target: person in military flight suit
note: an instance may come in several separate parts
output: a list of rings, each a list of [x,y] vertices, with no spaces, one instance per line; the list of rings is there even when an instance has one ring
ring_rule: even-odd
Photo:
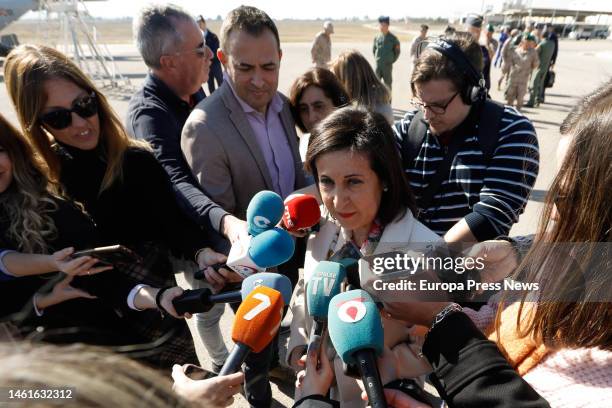
[[[545,85],[545,79],[550,67],[554,52],[556,47],[554,43],[547,34],[537,46],[536,49],[539,59],[539,64],[534,73],[530,91],[530,97],[526,107],[536,107],[541,103],[543,103],[543,89]]]
[[[390,18],[386,16],[381,16],[378,20],[381,33],[376,36],[373,43],[373,52],[376,64],[375,70],[377,77],[383,81],[387,87],[391,90],[392,86],[392,65],[398,60],[400,53],[400,43],[397,37],[389,31]]]

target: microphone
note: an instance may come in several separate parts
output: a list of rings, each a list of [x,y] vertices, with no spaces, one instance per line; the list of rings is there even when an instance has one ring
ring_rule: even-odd
[[[370,295],[362,290],[352,290],[336,295],[330,302],[328,313],[328,329],[330,337],[337,353],[345,364],[357,364],[368,398],[371,408],[387,408],[376,360],[376,357],[381,355],[383,351],[384,337],[381,320],[378,309]]]
[[[288,232],[279,228],[274,228],[263,232],[256,236],[248,240],[248,246],[242,246],[239,241],[233,245],[228,256],[227,263],[228,267],[245,278],[254,273],[262,272],[267,268],[278,266],[290,259],[294,252],[295,248],[294,240]]]
[[[282,217],[283,225],[287,230],[292,232],[301,229],[310,228],[319,223],[321,217],[321,213],[319,205],[315,197],[311,195],[299,194],[295,194],[287,197],[284,202],[284,212]]]
[[[252,236],[256,236],[261,233],[275,227],[279,222],[283,216],[284,206],[282,198],[277,193],[267,190],[263,190],[253,196],[247,208],[246,216],[246,220],[248,227],[248,233]]]
[[[281,322],[284,303],[283,298],[280,292],[264,286],[258,286],[246,297],[236,312],[234,323],[232,329],[232,339],[235,345],[218,375],[222,376],[231,374],[239,371],[248,354],[252,351],[256,353],[261,352],[275,337]]]
[[[306,285],[307,311],[309,316],[313,318],[314,323],[310,335],[308,346],[309,351],[314,344],[322,339],[326,330],[328,314],[329,304],[332,298],[341,292],[341,285],[346,276],[344,268],[340,263],[325,261],[320,261],[310,277]]]
[[[173,299],[173,306],[179,315],[186,313],[200,313],[207,312],[217,303],[237,303],[243,301],[254,288],[261,286],[265,286],[276,290],[280,292],[286,305],[289,304],[292,294],[292,288],[291,281],[286,276],[274,273],[258,273],[248,277],[242,282],[241,289],[217,294],[213,294],[210,289],[206,288],[190,290],[186,290],[179,296]]]
[[[254,237],[249,237],[246,242],[237,241],[232,246],[225,265],[213,265],[212,267],[216,269],[220,267],[227,267],[245,278],[257,272],[262,272],[267,268],[275,267],[289,260],[293,254],[295,249],[295,245],[292,236],[286,231],[279,228],[274,228],[265,231]],[[202,279],[204,276],[204,271],[199,271],[194,274],[195,279]]]

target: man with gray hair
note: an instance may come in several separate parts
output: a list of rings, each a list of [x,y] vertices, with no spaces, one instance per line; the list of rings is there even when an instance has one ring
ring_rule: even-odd
[[[229,246],[216,231],[233,240],[232,228],[246,232],[245,223],[230,215],[208,197],[192,173],[181,150],[180,141],[183,126],[194,106],[206,97],[201,87],[208,77],[213,52],[206,46],[201,31],[193,18],[180,8],[170,5],[146,7],[135,22],[134,33],[138,49],[149,71],[142,88],[134,95],[129,103],[126,126],[127,131],[134,137],[148,141],[151,145],[155,156],[165,169],[173,185],[178,203],[186,214],[201,226],[207,235],[217,237],[217,249],[225,253]],[[198,352],[205,346],[212,360],[213,371],[219,371],[228,354],[219,327],[218,322],[224,310],[224,305],[217,305],[209,312],[196,315],[189,324]],[[204,283],[193,278],[197,266],[190,260],[173,259],[178,286],[189,289],[201,287]],[[238,276],[222,268],[219,273],[224,274],[228,281],[238,281]],[[225,262],[225,257],[220,254],[217,262]],[[202,362],[204,358],[199,352],[199,357]]]
[[[328,64],[331,59],[331,36],[334,32],[334,28],[331,21],[325,21],[323,28],[325,28],[316,35],[311,48],[311,55],[313,64],[317,67],[328,68]]]

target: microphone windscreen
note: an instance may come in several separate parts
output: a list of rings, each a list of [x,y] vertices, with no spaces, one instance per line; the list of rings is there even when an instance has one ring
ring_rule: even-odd
[[[306,285],[307,309],[310,316],[323,319],[327,319],[329,306],[331,299],[341,292],[341,285],[346,276],[344,268],[340,263],[327,261],[321,261],[317,266],[311,275]]]
[[[315,225],[320,221],[321,215],[319,204],[314,196],[302,194],[290,195],[285,199],[284,204],[283,224],[288,231],[295,231],[304,228],[310,228]]]
[[[279,291],[263,286],[258,286],[244,299],[235,314],[235,318],[232,330],[232,340],[236,343],[241,343],[247,346],[253,351],[257,353],[261,351],[273,340],[280,325],[284,304],[282,296]]]
[[[379,312],[372,298],[367,292],[358,289],[338,294],[331,300],[328,312],[328,331],[335,349],[342,360],[348,364],[356,364],[354,353],[359,350],[372,349],[378,357],[382,354],[384,341],[383,329]]]
[[[291,258],[294,252],[295,248],[294,240],[288,232],[279,228],[274,228],[263,232],[252,238],[248,252],[250,258],[256,265],[262,268],[268,268],[277,266],[285,262]]]
[[[287,306],[291,300],[292,292],[292,285],[290,279],[287,277],[277,273],[263,272],[261,273],[257,273],[250,276],[243,280],[241,288],[241,295],[243,300],[247,297],[249,293],[259,286],[265,286],[276,290],[281,293],[284,302]]]
[[[282,218],[284,210],[284,204],[282,198],[275,192],[264,190],[254,195],[247,208],[246,219],[249,235],[256,236],[265,231],[275,227]]]

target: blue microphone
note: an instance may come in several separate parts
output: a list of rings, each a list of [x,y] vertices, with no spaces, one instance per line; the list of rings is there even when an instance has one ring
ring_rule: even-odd
[[[280,221],[284,212],[284,204],[282,198],[275,192],[264,190],[254,195],[247,208],[246,216],[246,220],[248,227],[248,233],[254,237],[263,232],[274,228]]]
[[[363,290],[353,290],[336,295],[330,302],[328,313],[328,331],[336,352],[345,363],[357,365],[372,408],[386,408],[387,406],[377,365],[376,357],[382,355],[384,343],[384,336],[380,314],[371,296]]]
[[[238,303],[242,301],[258,286],[265,286],[276,290],[281,293],[284,303],[289,304],[292,294],[292,288],[291,281],[286,276],[274,273],[257,273],[246,278],[242,283],[241,289],[217,294],[213,294],[210,289],[206,288],[191,290],[186,290],[172,301],[177,313],[181,315],[185,313],[201,313],[209,311],[215,303]]]
[[[211,266],[217,270],[221,267],[229,268],[240,275],[245,278],[255,273],[262,272],[267,268],[275,267],[289,260],[293,255],[295,248],[294,240],[288,232],[280,228],[272,228],[254,237],[250,237],[248,241],[248,246],[244,246],[240,241],[235,242],[231,249],[225,264],[216,264]],[[194,276],[197,279],[204,279],[204,270],[196,272]]]
[[[308,315],[313,318],[313,326],[309,337],[308,350],[316,344],[319,344],[326,331],[329,305],[332,298],[341,292],[341,286],[346,276],[345,268],[339,262],[320,261],[310,277],[306,285],[306,294]]]

